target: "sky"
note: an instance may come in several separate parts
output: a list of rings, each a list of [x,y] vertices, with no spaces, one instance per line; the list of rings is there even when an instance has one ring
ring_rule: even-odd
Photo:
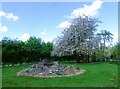
[[[83,16],[83,14],[94,17],[98,18],[104,23],[99,24],[98,32],[101,30],[105,30],[109,31],[114,35],[113,38],[114,38],[113,43],[116,43],[118,39],[118,3],[116,2],[104,2],[100,0],[93,0],[93,2],[2,2],[2,9],[0,9],[0,21],[1,19],[0,26],[0,41],[3,37],[18,38],[19,40],[26,41],[30,36],[34,36],[39,37],[46,42],[51,41],[57,37],[57,36],[61,35],[64,28],[68,28],[69,27],[71,23],[69,22],[74,18],[78,16],[78,15]]]

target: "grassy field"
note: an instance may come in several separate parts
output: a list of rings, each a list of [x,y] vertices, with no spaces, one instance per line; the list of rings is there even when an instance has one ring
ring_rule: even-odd
[[[2,68],[0,66],[0,89],[2,88]]]
[[[9,67],[3,67],[2,70],[2,86],[5,87],[112,87],[116,86],[117,82],[118,74],[118,65],[114,64],[105,63],[87,64],[81,64],[71,63],[67,62],[69,63],[61,63],[65,65],[66,65],[79,67],[86,70],[87,71],[83,74],[76,76],[67,77],[57,78],[47,78],[49,79],[43,78],[28,77],[22,76],[16,76],[16,73],[21,70],[30,66],[30,65],[21,66]]]

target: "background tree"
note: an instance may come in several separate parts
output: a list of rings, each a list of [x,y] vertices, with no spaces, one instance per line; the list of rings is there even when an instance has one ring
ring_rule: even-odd
[[[95,56],[100,56],[100,52],[103,53],[99,50],[104,50],[106,47],[106,42],[108,42],[112,41],[112,35],[109,31],[103,30],[105,31],[101,31],[101,33],[96,33],[98,34],[94,33],[97,31],[97,27],[100,25],[98,24],[102,22],[97,19],[99,18],[87,17],[89,16],[86,16],[82,17],[74,18],[71,22],[71,24],[69,28],[64,29],[64,30],[61,36],[55,39],[53,49],[52,56],[64,57],[65,56],[72,56],[70,55],[76,56],[76,62],[80,62],[80,59],[86,62],[89,62],[89,58],[90,56],[95,63],[97,57]]]
[[[42,48],[41,54],[44,59],[44,57],[49,58],[50,57],[52,49],[53,49],[53,43],[49,42],[45,43],[43,43]]]
[[[78,53],[78,56],[82,54],[79,54],[84,52],[88,55],[90,55],[90,51],[94,48],[93,47],[91,40],[94,38],[94,34],[97,29],[98,25],[99,22],[100,24],[100,21],[96,18],[94,18],[86,16],[83,18],[84,17],[79,17],[72,20],[71,25],[70,27],[65,29],[63,32],[62,36],[57,38],[56,42],[55,43],[54,49],[52,53],[54,55],[56,55],[60,57],[60,56],[64,56],[73,55],[74,52],[74,50],[77,55]],[[79,62],[78,59],[77,62]]]
[[[2,44],[2,59],[3,63],[11,63],[13,65],[16,63],[22,63],[23,62],[22,57],[23,56],[22,53],[23,55],[22,50],[22,46],[24,45],[23,42],[19,41],[15,40],[17,39],[12,39],[5,37],[4,39],[3,37]]]
[[[110,31],[103,30],[99,33],[97,33],[97,35],[100,41],[100,46],[101,56],[105,56],[105,53],[107,49],[106,42],[107,44],[112,42],[113,38],[112,36],[113,36],[112,32],[111,34]]]
[[[41,58],[42,44],[42,40],[39,38],[34,37],[30,37],[25,43],[24,47],[26,52],[26,56],[27,60],[25,61],[30,62],[34,62],[32,61],[36,62],[39,61],[40,56]]]
[[[38,62],[40,58],[42,58],[44,54],[44,57],[49,57],[52,50],[53,44],[49,42],[47,43],[46,43],[39,38],[34,37],[30,37],[27,41],[23,42],[19,40],[15,39],[11,39],[7,37],[4,37],[1,42],[2,44],[2,60],[3,64],[12,64],[12,65],[20,63],[19,64],[25,63]]]
[[[120,40],[117,44],[116,42],[116,45],[112,47],[110,51],[111,51],[111,57],[114,59],[120,59]]]

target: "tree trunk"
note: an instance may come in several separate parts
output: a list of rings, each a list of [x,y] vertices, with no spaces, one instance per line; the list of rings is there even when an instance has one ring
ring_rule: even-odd
[[[94,52],[93,54],[93,58],[92,56],[93,62],[96,62],[96,56]]]
[[[76,62],[79,63],[80,63],[80,61],[79,56],[76,56]]]
[[[89,64],[89,55],[87,55],[87,61]]]

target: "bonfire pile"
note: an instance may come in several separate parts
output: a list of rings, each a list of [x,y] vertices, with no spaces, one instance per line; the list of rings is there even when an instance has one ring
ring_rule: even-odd
[[[52,62],[46,62],[44,59],[42,62],[38,62],[38,64],[35,64],[26,69],[24,69],[17,73],[17,76],[24,75],[22,76],[26,76],[41,77],[56,77],[71,76],[80,74],[84,72],[85,71],[81,69],[77,67],[78,68],[67,66],[63,66],[58,63],[58,61]]]

